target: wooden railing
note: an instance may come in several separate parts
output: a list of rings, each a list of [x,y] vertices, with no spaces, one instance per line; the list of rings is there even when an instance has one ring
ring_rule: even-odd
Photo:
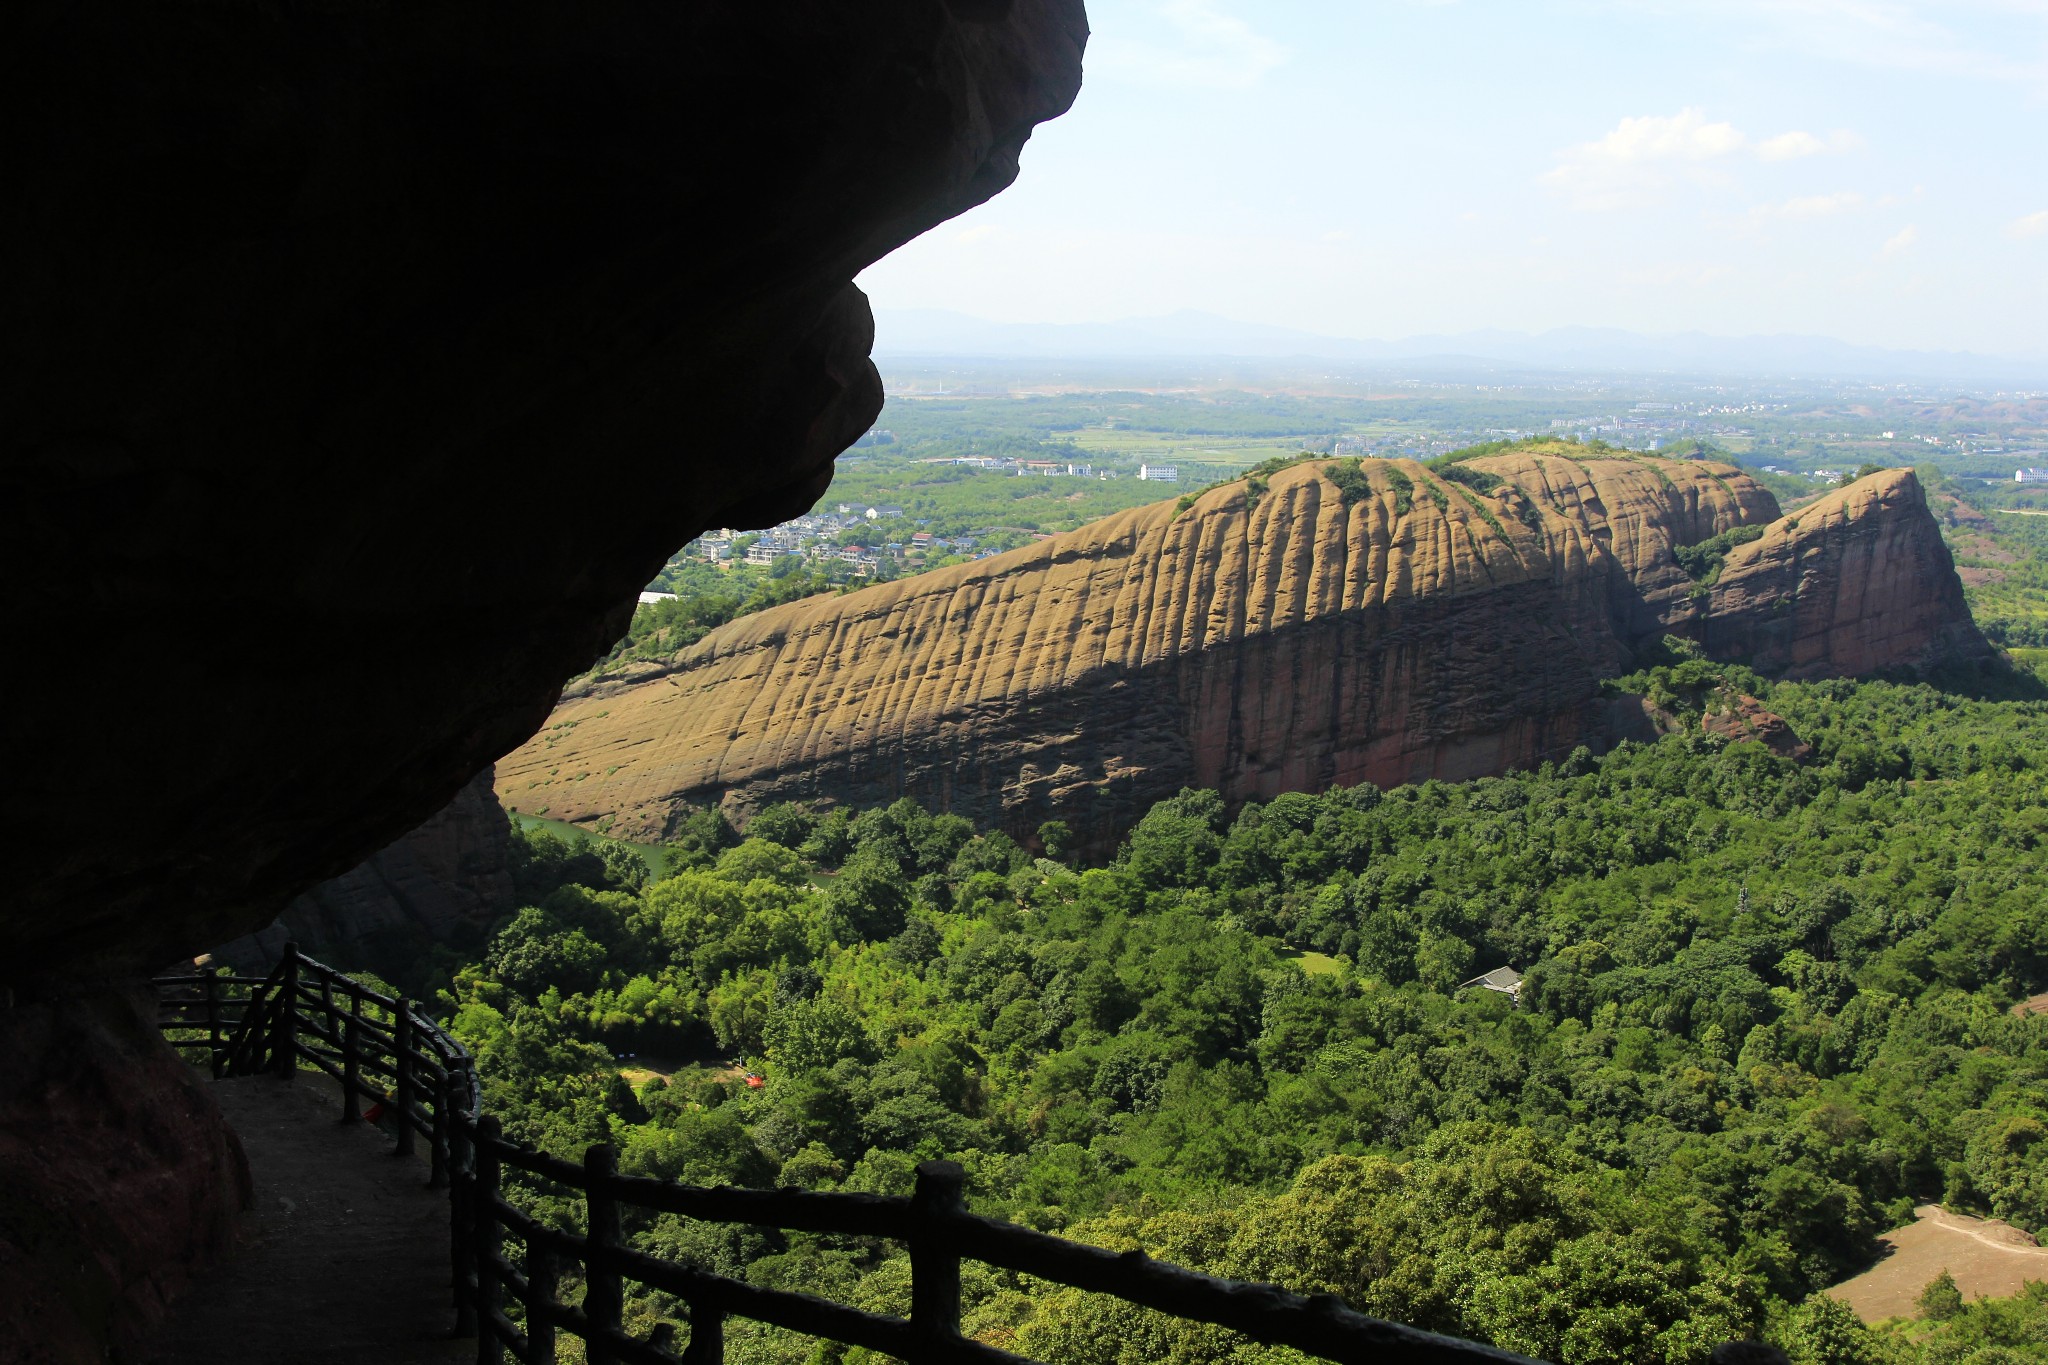
[[[916,1365],[1030,1365],[1022,1358],[961,1335],[960,1266],[963,1258],[1130,1302],[1333,1361],[1401,1365],[1529,1361],[1504,1351],[1359,1315],[1331,1294],[1303,1297],[1271,1285],[1221,1280],[1150,1259],[1142,1252],[1114,1253],[967,1212],[962,1168],[945,1160],[921,1164],[910,1197],[699,1187],[619,1174],[613,1146],[592,1145],[579,1165],[506,1141],[496,1117],[482,1113],[475,1066],[466,1050],[409,1002],[373,990],[288,947],[268,979],[204,974],[158,978],[166,1036],[220,1078],[269,1072],[288,1079],[309,1064],[340,1082],[343,1120],[361,1119],[360,1100],[372,1098],[395,1116],[397,1152],[413,1153],[417,1137],[430,1142],[430,1184],[451,1187],[451,1262],[456,1334],[476,1334],[478,1365],[554,1365],[559,1332],[580,1337],[592,1365],[722,1365],[726,1319],[740,1317],[881,1352]],[[765,1288],[639,1252],[623,1236],[621,1211],[628,1208],[715,1222],[882,1239],[906,1245],[911,1263],[911,1310],[908,1319],[874,1314],[814,1296]],[[690,1335],[680,1357],[662,1340],[630,1336],[623,1323],[628,1282],[670,1295],[686,1304]],[[581,1197],[585,1231],[580,1235],[544,1225],[506,1197],[507,1172],[521,1172]],[[581,1280],[578,1305],[563,1302],[563,1285]]]

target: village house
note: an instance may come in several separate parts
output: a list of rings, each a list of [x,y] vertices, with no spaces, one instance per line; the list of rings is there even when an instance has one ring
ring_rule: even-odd
[[[1522,974],[1512,967],[1502,966],[1461,984],[1460,990],[1475,987],[1507,995],[1514,1003],[1519,1004],[1519,993],[1524,979]]]

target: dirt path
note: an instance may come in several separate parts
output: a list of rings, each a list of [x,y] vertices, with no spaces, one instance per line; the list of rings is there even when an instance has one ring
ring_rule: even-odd
[[[1918,1293],[1946,1267],[1966,1299],[2006,1297],[2018,1293],[2025,1281],[2048,1280],[2048,1249],[2039,1248],[2031,1237],[2005,1223],[1951,1213],[1933,1204],[1916,1208],[1916,1222],[1890,1232],[1880,1241],[1887,1249],[1883,1259],[1866,1272],[1825,1291],[1848,1304],[1866,1322],[1917,1314]]]
[[[289,1086],[267,1077],[214,1083],[214,1092],[249,1156],[255,1193],[236,1258],[192,1287],[176,1304],[145,1365],[363,1365],[425,1365],[474,1358],[474,1341],[451,1341],[448,1203],[443,1191],[427,1190],[425,1162],[393,1158],[390,1138],[364,1124],[340,1127],[338,1090],[323,1077],[304,1073]]]

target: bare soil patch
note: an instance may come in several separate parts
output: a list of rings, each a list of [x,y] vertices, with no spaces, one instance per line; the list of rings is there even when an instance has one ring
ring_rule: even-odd
[[[2048,1013],[2048,991],[2030,997],[2015,1004],[2009,1012],[2016,1017],[2024,1018],[2034,1014]]]
[[[680,1056],[644,1053],[635,1054],[623,1059],[618,1069],[621,1076],[636,1089],[655,1077],[672,1084],[678,1072],[701,1068],[712,1080],[722,1082],[740,1080],[745,1074],[738,1059],[728,1057],[709,1046]]]
[[[2013,1296],[2030,1280],[2048,1281],[2048,1253],[2032,1237],[2004,1222],[1951,1213],[1933,1204],[1915,1208],[1916,1222],[1894,1230],[1881,1239],[1884,1255],[1873,1268],[1824,1292],[1846,1303],[1866,1322],[1918,1315],[1917,1296],[1946,1267],[1966,1300]]]

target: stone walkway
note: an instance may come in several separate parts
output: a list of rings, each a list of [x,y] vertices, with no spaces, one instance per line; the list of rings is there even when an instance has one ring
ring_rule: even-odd
[[[451,1340],[449,1209],[445,1191],[428,1190],[426,1161],[394,1159],[391,1138],[366,1124],[339,1125],[339,1088],[318,1074],[303,1073],[289,1085],[267,1077],[215,1082],[214,1093],[248,1153],[256,1201],[243,1223],[238,1254],[179,1298],[144,1365],[364,1365],[410,1365],[474,1359],[474,1340]]]

